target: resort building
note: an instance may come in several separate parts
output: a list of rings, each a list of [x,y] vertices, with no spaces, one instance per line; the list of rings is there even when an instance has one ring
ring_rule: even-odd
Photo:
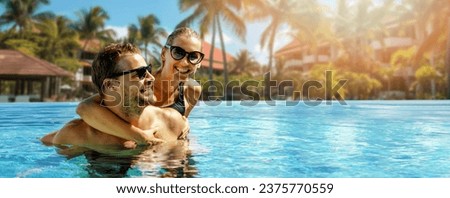
[[[277,60],[277,58],[281,58],[285,60],[285,68],[306,72],[310,70],[313,65],[323,63],[327,63],[332,60],[336,59],[336,50],[333,46],[328,43],[322,43],[317,47],[317,51],[315,52],[312,51],[310,46],[303,44],[296,40],[295,40],[275,52],[274,56]]]
[[[62,86],[62,77],[72,77],[73,75],[69,72],[51,63],[25,54],[21,52],[13,50],[0,50],[0,102],[27,102],[38,101],[55,100],[61,92]]]
[[[377,35],[380,39],[371,41],[370,46],[373,50],[373,58],[381,63],[382,67],[391,67],[390,63],[392,55],[397,51],[402,49],[406,49],[418,44],[416,33],[413,25],[414,21],[405,22],[405,24],[410,24],[408,25],[400,24],[394,20],[390,22],[386,23],[386,32],[385,32],[388,36]],[[380,92],[380,98],[397,98],[395,99],[401,98],[402,99],[407,97],[407,93],[399,90],[409,90],[408,84],[414,81],[415,73],[412,67],[404,67],[397,70],[393,75],[391,80],[392,82],[388,84],[384,81],[384,87],[388,88],[384,91]]]
[[[77,88],[82,90],[84,96],[85,95],[90,95],[94,93],[96,93],[95,87],[93,85],[91,77],[92,77],[92,70],[91,66],[93,61],[101,46],[101,42],[97,39],[86,41],[88,40],[81,40],[79,44],[81,45],[84,50],[83,49],[80,53],[80,59],[81,67],[76,71],[75,76],[75,80],[76,86]]]
[[[282,48],[276,51],[274,55],[275,59],[285,59],[285,68],[301,71],[303,75],[307,75],[313,66],[319,64],[327,64],[335,61],[343,51],[343,50],[335,44],[328,42],[319,42],[314,51],[310,45],[303,44],[296,40],[293,40]],[[372,53],[367,55],[377,62],[383,67],[390,67],[390,59],[395,52],[401,49],[406,49],[416,44],[417,44],[414,28],[412,23],[406,26],[395,22],[386,23],[386,32],[381,32],[376,36],[377,40],[370,40],[369,43]],[[387,90],[388,84],[383,86],[387,89],[384,91],[380,92],[380,98],[384,98],[389,97],[394,94],[399,98],[405,98],[407,94],[399,90],[408,90],[407,86],[408,82],[412,82],[414,78],[414,72],[411,67],[405,67],[395,71],[392,82],[396,82]],[[340,38],[338,42],[342,45],[345,45],[348,41]],[[386,84],[386,82],[381,83]]]
[[[213,51],[213,65],[212,63],[213,73],[214,73],[218,75],[222,74],[224,69],[223,60],[223,51],[215,45],[215,47]],[[202,50],[205,55],[200,67],[198,71],[206,74],[209,72],[209,68],[211,52],[211,44],[207,42],[203,41],[202,46]],[[232,60],[233,62],[234,58],[234,57],[228,53],[226,53],[227,66],[228,65],[229,65]]]

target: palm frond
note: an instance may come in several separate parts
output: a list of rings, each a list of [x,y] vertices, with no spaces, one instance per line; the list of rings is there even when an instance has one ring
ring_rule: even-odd
[[[194,12],[186,18],[177,24],[176,28],[183,27],[188,27],[196,20],[203,17],[205,14],[205,8],[202,6],[197,6]]]
[[[188,10],[194,7],[198,7],[198,4],[201,4],[201,1],[195,0],[179,0],[178,3],[179,9],[183,12]]]
[[[241,40],[245,42],[246,28],[246,26],[242,18],[241,18],[232,11],[233,10],[227,9],[225,9],[222,11],[223,15],[222,15],[225,22],[226,22],[232,27],[233,31]]]

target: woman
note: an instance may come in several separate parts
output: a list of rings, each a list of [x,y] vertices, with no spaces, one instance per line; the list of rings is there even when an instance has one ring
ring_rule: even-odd
[[[198,82],[190,78],[200,66],[204,55],[201,52],[201,41],[197,33],[189,28],[183,27],[175,30],[168,38],[161,52],[162,67],[155,73],[154,92],[157,103],[154,105],[162,107],[173,108],[182,115],[187,118],[198,101],[201,91],[201,87]],[[134,141],[139,145],[151,144],[163,141],[147,135],[152,133],[133,126],[118,117],[106,108],[100,105],[100,98],[97,94],[82,101],[77,108],[77,112],[83,120],[91,126],[105,133],[125,139]],[[149,130],[157,131],[157,129],[151,129]]]

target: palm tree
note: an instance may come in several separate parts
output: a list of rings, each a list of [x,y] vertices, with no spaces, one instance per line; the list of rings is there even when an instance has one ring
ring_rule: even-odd
[[[232,68],[230,72],[228,73],[237,75],[241,74],[245,74],[251,76],[256,72],[257,72],[259,67],[260,67],[258,62],[253,58],[248,50],[241,50],[236,56],[236,58],[231,62]]]
[[[269,53],[269,62],[268,67],[271,72],[275,39],[279,30],[285,25],[289,25],[291,28],[304,33],[310,33],[314,23],[317,22],[318,13],[315,8],[319,7],[315,1],[301,2],[293,0],[280,0],[276,1],[268,0],[260,0],[252,1],[248,0],[245,4],[247,8],[245,12],[246,18],[250,21],[255,21],[264,20],[270,18],[271,22],[266,28],[261,35],[260,44],[262,48],[268,47]]]
[[[13,32],[17,31],[19,34],[19,38],[23,38],[25,30],[30,30],[35,22],[35,19],[40,17],[54,15],[49,12],[35,13],[41,5],[46,5],[50,2],[47,0],[0,0],[0,4],[1,3],[5,5],[5,9],[4,13],[0,17],[0,26],[13,23],[9,31]]]
[[[375,61],[370,43],[371,40],[377,40],[376,35],[385,35],[385,22],[392,12],[393,0],[386,0],[380,5],[375,5],[372,0],[364,1],[357,1],[357,3],[353,5],[348,4],[347,0],[339,0],[337,8],[338,6],[336,17],[336,38],[340,38],[341,42],[340,44],[349,55],[350,59],[349,69],[355,72],[363,72],[374,73],[374,68],[370,67]],[[383,40],[379,41],[383,44]]]
[[[386,22],[392,22],[394,10],[394,0],[375,1],[373,0],[355,1],[339,0],[336,7],[336,11],[333,15],[334,35],[334,39],[332,36],[331,43],[341,52],[333,61],[337,69],[344,70],[347,78],[356,82],[349,82],[348,85],[357,86],[362,86],[358,83],[366,83],[367,89],[363,89],[357,88],[349,90],[347,96],[354,98],[363,98],[372,97],[368,94],[375,94],[378,90],[380,84],[380,80],[385,80],[389,91],[391,84],[390,78],[394,75],[394,67],[384,69],[380,69],[381,63],[375,57],[375,53],[374,49],[371,45],[371,41],[379,41],[384,47],[384,39],[388,34],[386,26]],[[370,91],[370,87],[375,88]]]
[[[58,16],[55,18],[50,18],[44,19],[40,22],[36,24],[36,26],[42,39],[41,42],[42,42],[40,46],[45,46],[40,51],[39,56],[42,58],[51,62],[55,62],[55,59],[60,58],[75,58],[75,52],[72,52],[79,47],[78,40],[78,35],[73,29],[69,28],[71,21],[63,16]]]
[[[74,29],[79,32],[80,38],[85,40],[83,45],[82,50],[85,51],[87,47],[89,42],[94,39],[98,39],[102,40],[111,39],[115,34],[114,30],[108,29],[104,29],[106,19],[109,19],[109,15],[107,13],[102,7],[97,6],[87,10],[82,10],[77,13],[78,21],[73,26]],[[81,57],[81,52],[80,55]]]
[[[450,99],[450,15],[448,18],[448,27],[447,31],[448,31],[447,37],[447,41],[446,58],[445,63],[446,67],[446,71],[447,87],[447,99]]]
[[[402,1],[399,11],[402,11],[401,19],[405,20],[410,19],[414,19],[414,26],[416,41],[418,48],[412,60],[412,66],[418,70],[418,66],[426,53],[432,51],[446,51],[444,50],[435,50],[438,42],[443,37],[449,36],[450,34],[445,32],[450,32],[450,4],[444,0],[423,1],[417,0],[410,0],[406,1]],[[450,79],[447,77],[448,93],[448,98],[450,98]],[[434,67],[433,60],[434,53],[432,53],[430,64]],[[450,42],[447,46],[447,51],[450,51]],[[447,65],[447,69],[450,70],[450,61]]]
[[[415,73],[416,81],[412,84],[416,84],[416,90],[418,90],[416,93],[416,97],[422,98],[425,99],[432,98],[430,99],[435,99],[435,81],[438,77],[437,73],[438,73],[434,67],[430,65],[422,65],[419,69],[417,69]],[[429,89],[425,86],[429,85],[431,89]],[[426,93],[428,92],[425,90],[430,90],[430,93]]]
[[[194,21],[199,20],[200,22],[200,33],[202,40],[207,33],[212,29],[212,37],[210,53],[209,72],[209,79],[212,84],[212,75],[213,53],[215,46],[215,41],[216,31],[218,31],[219,37],[221,44],[224,69],[224,79],[225,87],[228,83],[228,73],[226,55],[226,51],[223,39],[223,34],[221,24],[221,20],[227,22],[232,28],[235,34],[243,41],[245,41],[246,28],[244,23],[241,18],[235,12],[240,10],[242,6],[241,1],[237,0],[201,0],[197,1],[187,0],[179,0],[179,9],[183,12],[193,8],[194,12],[176,26],[178,27],[191,25]],[[227,89],[225,92],[225,99],[228,99]]]
[[[270,18],[271,19],[270,23],[264,31],[261,36],[260,44],[263,49],[267,46],[269,53],[268,72],[272,72],[275,39],[280,29],[286,25],[288,25],[298,30],[308,31],[312,28],[311,23],[315,19],[317,19],[317,10],[318,6],[316,1],[306,1],[284,0],[273,1],[271,0],[247,0],[244,4],[246,9],[244,17],[250,21],[256,21]],[[265,96],[266,100],[270,100],[270,93],[269,86],[265,86]],[[266,77],[265,81],[267,84],[268,80]]]
[[[437,43],[440,38],[440,36],[448,30],[448,22],[450,15],[450,5],[448,1],[442,0],[421,1],[419,0],[410,0],[406,1],[402,1],[401,5],[399,10],[402,11],[401,19],[405,20],[408,19],[414,19],[414,26],[415,34],[417,38],[418,49],[415,56],[414,60],[414,64],[418,64],[418,63],[425,53],[433,49],[434,45]]]
[[[140,36],[139,29],[135,24],[132,24],[128,26],[128,32],[127,36],[126,41],[133,44],[134,45],[139,46],[141,45],[137,42],[140,40]]]
[[[139,17],[139,22],[140,28],[138,29],[139,33],[138,39],[142,42],[144,46],[145,58],[147,61],[148,47],[149,44],[153,44],[159,47],[160,48],[164,47],[163,46],[160,41],[163,38],[167,37],[167,33],[163,28],[159,27],[160,22],[159,20],[155,15],[151,14],[145,17]],[[133,31],[135,27],[130,27],[128,28],[132,31],[131,34],[136,34]]]

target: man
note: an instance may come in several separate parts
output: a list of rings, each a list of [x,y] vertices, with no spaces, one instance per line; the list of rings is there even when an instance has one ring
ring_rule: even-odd
[[[150,105],[155,101],[153,93],[152,84],[154,77],[150,74],[151,66],[144,66],[146,63],[139,50],[131,44],[111,44],[98,54],[92,65],[93,71],[92,79],[102,99],[102,104],[122,119],[136,127],[143,129],[154,129],[146,131],[151,133],[144,135],[151,136],[170,142],[185,138],[189,128],[188,121],[174,109],[170,108],[161,108]],[[54,145],[68,152],[77,151],[81,151],[85,148],[104,153],[112,149],[135,148],[134,141],[128,141],[119,137],[106,134],[90,126],[81,119],[75,119],[66,124],[64,127],[57,131],[44,136],[41,140],[45,145]]]

